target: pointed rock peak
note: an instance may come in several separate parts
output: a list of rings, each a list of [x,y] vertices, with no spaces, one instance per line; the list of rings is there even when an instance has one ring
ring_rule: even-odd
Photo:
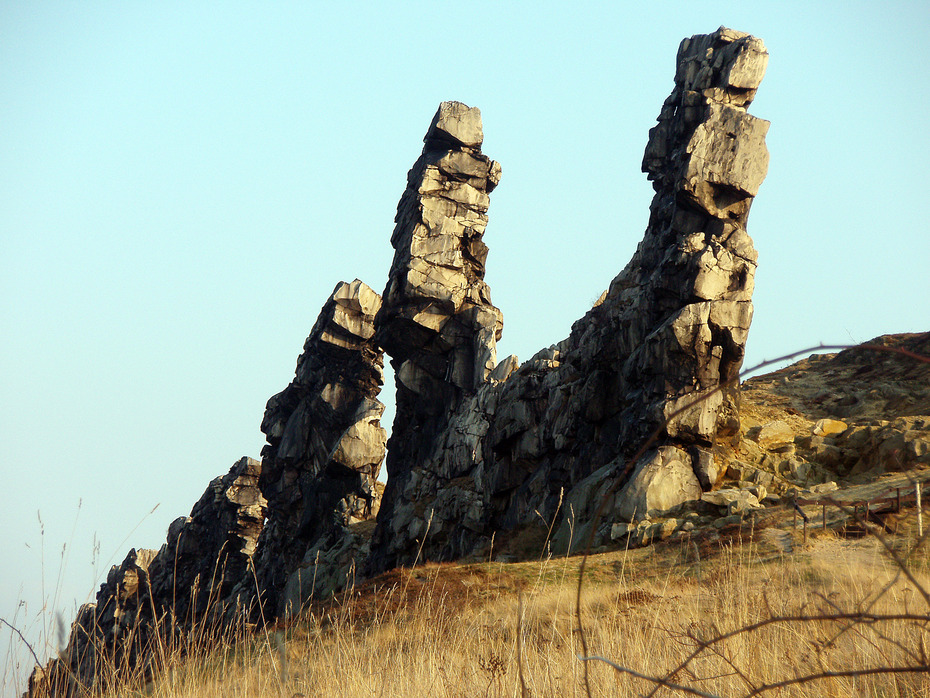
[[[373,318],[382,304],[380,296],[361,280],[356,279],[350,283],[339,282],[332,295],[333,300],[343,307]]]
[[[483,141],[483,134],[481,112],[477,107],[470,107],[460,102],[454,101],[441,102],[424,139],[425,150],[436,150],[461,147],[480,149]]]

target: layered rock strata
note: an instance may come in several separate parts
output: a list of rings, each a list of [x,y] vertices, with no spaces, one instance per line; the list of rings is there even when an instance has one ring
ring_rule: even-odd
[[[566,549],[586,537],[599,501],[608,503],[602,535],[640,529],[640,519],[700,498],[732,470],[720,459],[722,443],[739,441],[740,425],[735,383],[751,319],[756,254],[746,230],[748,211],[767,169],[766,122],[746,113],[764,73],[768,55],[761,40],[723,28],[681,42],[673,90],[650,133],[643,164],[655,190],[648,228],[631,261],[566,338],[520,365],[515,356],[495,363],[503,321],[484,281],[489,195],[500,180],[500,166],[482,154],[481,112],[454,101],[439,105],[398,207],[392,242],[395,254],[383,300],[360,281],[338,284],[309,335],[292,384],[268,401],[261,428],[268,440],[261,463],[245,458],[210,486],[189,517],[174,522],[162,551],[133,551],[101,588],[96,604],[82,607],[65,654],[33,677],[31,690],[60,696],[96,688],[102,667],[145,673],[160,656],[153,643],[183,649],[195,626],[201,639],[239,622],[269,621],[295,611],[306,598],[340,589],[364,565],[367,575],[416,560],[458,558],[492,546],[520,554],[521,541],[540,553],[535,533]],[[382,347],[391,357],[397,383],[397,412],[387,460],[389,479],[380,507],[376,479],[386,446],[377,394],[382,383]],[[773,448],[779,429],[760,423],[757,437]],[[658,438],[641,457],[633,458],[653,432]],[[884,449],[884,432],[877,431],[866,436]],[[904,434],[927,426],[908,422]],[[813,440],[798,449],[824,445]]]
[[[385,454],[386,434],[379,421],[385,407],[376,399],[383,382],[383,354],[373,342],[375,316],[381,306],[381,298],[360,280],[339,283],[323,307],[298,360],[295,377],[288,387],[268,401],[261,428],[268,441],[262,452],[262,468],[259,485],[268,502],[268,520],[261,537],[255,563],[257,581],[245,580],[239,600],[244,606],[258,585],[265,619],[278,617],[299,606],[299,599],[311,596],[314,591],[342,587],[333,579],[342,573],[326,564],[320,569],[318,556],[334,546],[344,550],[350,524],[372,518],[378,511],[381,490],[376,480]],[[339,559],[347,565],[359,554],[364,541],[359,540]]]
[[[750,206],[766,172],[768,156],[763,140],[769,124],[746,113],[766,67],[767,55],[761,39],[723,28],[714,33],[682,41],[673,89],[651,131],[643,165],[655,188],[648,229],[634,256],[591,311],[574,325],[570,336],[518,367],[513,356],[484,378],[479,371],[456,383],[452,346],[470,347],[499,327],[498,314],[486,315],[486,330],[471,324],[456,344],[446,340],[440,352],[432,348],[438,333],[416,324],[443,314],[418,315],[437,298],[464,297],[462,281],[446,286],[442,276],[434,276],[426,294],[403,293],[420,260],[409,251],[420,223],[407,214],[412,202],[424,200],[416,166],[400,206],[394,240],[397,252],[378,332],[398,371],[398,417],[388,458],[390,506],[381,510],[369,569],[373,571],[420,558],[456,558],[486,546],[496,532],[563,522],[556,539],[563,547],[580,538],[605,492],[621,487],[608,506],[608,516],[635,519],[697,498],[717,480],[714,441],[739,434],[736,385],[717,390],[739,372],[752,313],[751,297],[757,257],[745,227]],[[434,225],[429,239],[432,249],[459,250],[455,226]],[[656,429],[660,435],[652,448],[635,463],[629,459]],[[412,340],[400,341],[401,332],[388,332],[396,316]]]
[[[434,459],[437,437],[449,426],[449,417],[483,384],[495,364],[495,347],[503,329],[501,313],[491,302],[489,289],[483,280],[488,249],[482,239],[488,220],[489,194],[500,181],[501,167],[481,152],[483,135],[480,111],[455,101],[441,104],[425,136],[422,153],[407,175],[407,187],[399,203],[391,242],[395,252],[382,307],[376,319],[376,340],[391,357],[397,385],[396,415],[387,458],[388,479],[384,505],[389,518],[406,498],[405,492],[423,465]],[[375,535],[373,569],[385,569],[396,564],[390,527],[380,527]],[[462,454],[472,467],[479,454]],[[415,538],[417,531],[406,531]]]

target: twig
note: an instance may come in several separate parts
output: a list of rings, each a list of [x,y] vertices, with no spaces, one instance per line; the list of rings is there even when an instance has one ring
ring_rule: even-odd
[[[692,687],[676,684],[664,679],[643,674],[628,668],[619,665],[612,661],[600,656],[590,656],[584,657],[579,655],[578,659],[583,662],[596,661],[604,662],[616,670],[658,685],[658,687],[665,687],[705,698],[721,698],[717,695],[701,691]]]
[[[9,622],[2,618],[0,618],[0,623],[2,623],[11,629],[20,639],[29,650],[35,660],[37,668],[41,666],[41,662],[38,658],[36,653],[31,645],[17,628]]]
[[[770,684],[765,684],[746,694],[744,698],[750,698],[772,690],[798,684],[807,683],[826,678],[841,678],[856,677],[885,674],[920,673],[930,672],[930,665],[924,664],[911,666],[876,667],[867,669],[859,669],[840,671],[824,671],[814,674],[809,674]]]

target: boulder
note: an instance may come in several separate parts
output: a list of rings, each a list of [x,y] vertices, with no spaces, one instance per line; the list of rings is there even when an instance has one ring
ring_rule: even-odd
[[[747,436],[758,444],[761,448],[769,450],[775,450],[783,448],[794,443],[795,437],[794,430],[786,423],[780,420],[776,420],[767,423],[759,427],[755,427],[749,430]]]

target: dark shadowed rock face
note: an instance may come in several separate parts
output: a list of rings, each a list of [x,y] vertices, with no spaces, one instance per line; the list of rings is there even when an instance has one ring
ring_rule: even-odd
[[[756,254],[745,228],[750,204],[766,172],[768,156],[763,140],[769,124],[745,112],[765,71],[767,55],[760,39],[722,28],[713,34],[684,40],[679,50],[675,86],[650,134],[643,165],[655,187],[648,229],[634,256],[591,311],[574,325],[570,336],[517,367],[516,357],[504,361],[482,382],[481,372],[455,379],[454,347],[471,347],[500,328],[497,312],[481,316],[453,341],[443,340],[412,322],[425,307],[439,308],[423,318],[446,318],[455,306],[430,300],[467,295],[465,281],[449,284],[441,274],[432,275],[428,293],[409,290],[410,267],[420,261],[408,251],[419,222],[407,212],[425,197],[416,187],[425,155],[411,173],[399,210],[394,242],[397,252],[378,332],[398,371],[398,416],[388,458],[390,495],[379,516],[369,572],[420,559],[460,557],[488,543],[492,533],[554,520],[564,521],[556,540],[563,546],[578,540],[607,487],[623,485],[607,513],[630,520],[698,497],[713,484],[715,439],[737,435],[739,427],[735,386],[677,414],[678,410],[738,374],[749,327]],[[456,226],[436,226],[430,241],[435,249],[457,250]],[[637,449],[669,417],[654,448],[636,463],[628,462]]]
[[[258,488],[259,461],[242,457],[227,474],[212,481],[189,515],[171,523],[166,543],[159,551],[132,549],[121,564],[111,568],[96,597],[96,603],[82,605],[71,630],[69,642],[62,655],[43,668],[37,668],[30,680],[30,694],[63,696],[82,695],[105,688],[103,681],[119,682],[149,675],[166,651],[186,652],[191,636],[187,631],[196,626],[200,643],[207,643],[225,628],[229,614],[228,595],[235,584],[247,576],[250,559],[255,549],[265,514],[265,502]]]
[[[381,495],[376,480],[385,452],[386,435],[379,422],[384,407],[376,398],[383,381],[383,355],[373,342],[375,316],[382,304],[379,296],[359,280],[338,284],[319,315],[298,361],[295,378],[285,390],[269,399],[261,428],[269,440],[263,451],[260,487],[268,502],[268,518],[255,559],[256,575],[266,617],[277,617],[289,611],[289,597],[295,610],[300,598],[309,596],[315,580],[319,585],[332,582],[330,571],[319,569],[317,554],[333,547],[344,548],[349,525],[375,516]],[[246,580],[239,603],[246,603],[257,582]],[[357,552],[345,551],[351,560]],[[310,574],[299,572],[309,566]]]

